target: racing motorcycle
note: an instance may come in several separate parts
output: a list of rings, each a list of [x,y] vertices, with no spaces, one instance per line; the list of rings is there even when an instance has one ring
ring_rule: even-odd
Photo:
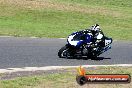
[[[110,49],[111,49],[112,38],[107,38],[109,37],[103,36],[104,37],[100,40],[102,41],[97,45],[99,46],[94,47],[94,37],[91,32],[87,29],[88,30],[84,30],[76,32],[75,32],[68,36],[67,40],[67,44],[60,49],[58,53],[59,58],[78,58],[78,57],[80,58],[85,57],[87,59],[97,59],[98,56]]]

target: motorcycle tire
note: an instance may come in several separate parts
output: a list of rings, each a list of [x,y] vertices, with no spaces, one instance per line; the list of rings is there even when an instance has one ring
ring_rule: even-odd
[[[59,58],[65,58],[67,55],[64,56],[63,53],[65,52],[66,54],[67,50],[67,48],[68,47],[64,46],[59,50],[58,54]]]

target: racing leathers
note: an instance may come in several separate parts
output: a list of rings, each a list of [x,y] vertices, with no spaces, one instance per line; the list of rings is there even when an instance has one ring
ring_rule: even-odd
[[[104,35],[98,24],[96,24],[89,29],[91,32],[93,36],[92,43],[91,45],[96,52],[97,48],[98,46],[100,48],[100,50],[103,45],[102,43]]]

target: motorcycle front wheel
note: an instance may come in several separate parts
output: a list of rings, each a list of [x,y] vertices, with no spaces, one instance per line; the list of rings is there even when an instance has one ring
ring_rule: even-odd
[[[58,54],[59,58],[66,58],[68,55],[68,48],[65,46],[64,46],[59,50]]]

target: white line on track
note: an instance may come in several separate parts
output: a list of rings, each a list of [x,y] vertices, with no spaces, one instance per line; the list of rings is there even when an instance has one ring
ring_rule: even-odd
[[[6,38],[12,37],[14,36],[0,36],[0,38],[5,38],[8,37]]]
[[[40,71],[54,70],[64,69],[69,68],[76,68],[80,66],[46,66],[44,67],[31,67],[17,68],[10,68],[4,69],[0,69],[0,73],[10,73],[14,72],[27,71],[35,71],[42,70]],[[108,67],[113,66],[121,67],[125,67],[129,66],[127,67],[132,66],[132,64],[115,64],[113,65],[83,65],[81,66],[86,68],[91,67]]]
[[[15,36],[0,36],[0,38],[8,38],[13,37]],[[34,36],[30,37],[23,37],[25,38],[29,38],[34,39],[39,38],[41,37],[37,37]],[[68,39],[66,38],[55,38],[58,39]],[[47,37],[43,37],[41,38],[45,38]],[[22,36],[21,38],[23,38]]]
[[[8,38],[13,37],[15,36],[0,36],[0,38]],[[40,37],[36,37],[32,36],[33,37],[26,37],[28,38],[35,39],[40,38]],[[57,38],[55,39],[60,39],[64,40],[68,38]],[[118,40],[113,40],[114,42]],[[44,37],[42,37],[42,38],[46,38]],[[21,38],[22,38],[22,37],[21,36]]]
[[[57,38],[60,39],[67,39],[65,38]]]

